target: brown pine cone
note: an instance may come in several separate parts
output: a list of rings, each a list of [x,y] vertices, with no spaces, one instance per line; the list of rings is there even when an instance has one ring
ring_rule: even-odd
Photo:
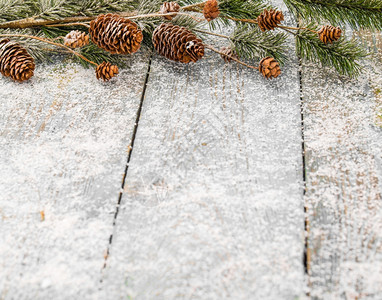
[[[143,37],[142,31],[138,27],[138,25],[128,19],[123,18],[115,14],[108,14],[104,15],[99,15],[95,20],[91,21],[89,31],[93,42],[99,47],[113,54],[128,54],[135,53],[140,47]]]
[[[204,56],[204,46],[202,40],[198,38],[190,31],[186,28],[175,25],[168,23],[163,23],[155,29],[152,39],[154,47],[159,54],[171,60],[177,61],[185,63],[189,63],[190,61],[195,62],[200,59]]]
[[[96,78],[99,79],[106,81],[110,80],[111,78],[116,76],[119,72],[118,67],[115,65],[111,65],[111,63],[109,62],[104,62],[97,66],[96,71]]]
[[[266,57],[262,59],[259,64],[259,70],[265,78],[270,79],[278,77],[281,73],[281,70],[279,64],[274,58],[270,57]]]
[[[275,10],[271,9],[272,10],[265,10],[259,15],[257,19],[258,25],[262,31],[272,30],[278,26],[284,19],[283,13],[280,11]]]
[[[74,31],[70,31],[64,38],[64,45],[71,48],[77,48],[82,47],[89,44],[89,36],[87,33],[79,31],[80,30],[72,30]]]
[[[28,53],[26,49],[22,47],[17,43],[13,42],[8,39],[4,39],[0,41],[0,71],[3,76],[10,77],[15,81],[22,82],[31,78],[34,74],[35,65],[33,57]]]
[[[231,62],[233,57],[234,58],[239,59],[239,58],[235,51],[230,47],[222,47],[220,50],[220,51],[225,54],[221,54],[222,59],[227,63]]]
[[[319,37],[322,42],[326,44],[331,43],[338,40],[341,37],[342,31],[339,27],[335,27],[330,25],[325,25],[327,26],[323,26],[318,32]]]
[[[207,0],[205,4],[203,9],[203,13],[206,20],[209,22],[214,19],[218,17],[220,13],[218,4],[217,0]]]
[[[175,12],[173,15],[164,16],[164,18],[168,20],[172,20],[172,18],[176,16],[176,12],[180,12],[180,6],[178,3],[174,2],[164,2],[161,7],[159,12],[160,14],[164,14],[172,12]]]

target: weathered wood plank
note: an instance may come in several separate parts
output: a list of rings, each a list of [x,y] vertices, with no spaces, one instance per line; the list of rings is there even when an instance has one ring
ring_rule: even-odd
[[[104,276],[104,288],[109,298],[118,299],[130,296],[134,299],[293,299],[303,293],[304,277],[303,257],[304,243],[304,224],[302,186],[301,124],[298,67],[296,58],[285,67],[283,76],[271,82],[265,80],[258,73],[233,65],[224,65],[218,56],[209,55],[206,60],[197,64],[185,66],[156,57],[153,61],[140,121],[112,246]]]
[[[129,69],[122,70],[116,80],[105,84],[96,80],[94,70],[72,65],[65,66],[61,63],[37,68],[35,77],[28,83],[18,84],[4,78],[0,79],[0,287],[0,299],[85,299],[96,298],[109,237],[111,232],[115,208],[120,190],[122,174],[125,168],[128,147],[132,134],[148,65],[148,57],[135,56]]]
[[[311,296],[315,299],[382,299],[382,203],[381,199],[382,181],[382,132],[378,119],[380,103],[376,96],[377,86],[382,86],[382,71],[381,64],[375,61],[367,65],[367,72],[356,80],[342,78],[325,70],[319,70],[314,66],[304,66],[302,79],[304,106],[307,179],[307,191],[306,196],[309,223],[310,274]]]

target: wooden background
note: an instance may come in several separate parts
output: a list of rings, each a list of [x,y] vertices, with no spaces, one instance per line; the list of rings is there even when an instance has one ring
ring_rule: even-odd
[[[146,53],[135,55],[116,79],[108,83],[97,82],[93,70],[61,62],[37,67],[35,75],[29,83],[19,84],[1,77],[0,85],[0,299],[334,299],[382,299],[382,99],[381,34],[354,33],[375,52],[374,59],[365,63],[365,72],[356,80],[340,77],[331,71],[311,64],[300,64],[294,53],[294,40],[289,41],[291,59],[278,80],[268,81],[255,72],[234,64],[224,64],[220,58],[209,52],[203,61],[191,65],[180,65]]]

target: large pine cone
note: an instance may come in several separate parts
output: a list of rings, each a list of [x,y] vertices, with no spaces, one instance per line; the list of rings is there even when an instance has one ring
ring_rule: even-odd
[[[168,20],[172,20],[173,17],[175,17],[177,12],[179,12],[180,8],[180,6],[178,3],[174,2],[164,2],[161,7],[159,12],[162,14],[171,13],[169,12],[174,12],[174,14],[172,15],[164,16],[164,18]]]
[[[99,15],[95,20],[91,21],[89,31],[93,42],[99,47],[113,54],[130,54],[136,52],[140,47],[143,37],[142,31],[138,27],[136,24],[128,19],[123,18],[115,14],[108,14],[104,15]]]
[[[31,78],[34,74],[35,65],[33,57],[28,53],[26,49],[22,47],[18,44],[7,39],[0,40],[0,71],[3,76],[10,77],[15,81],[22,82]]]
[[[270,79],[278,77],[281,73],[281,70],[279,64],[274,58],[270,57],[266,57],[262,59],[259,64],[259,70],[265,78]]]
[[[87,33],[79,31],[80,30],[72,30],[74,31],[70,31],[64,38],[64,45],[71,48],[77,48],[82,47],[89,44],[89,36]]]
[[[234,58],[239,59],[239,58],[235,51],[230,47],[222,47],[220,50],[220,52],[222,52],[221,56],[223,60],[227,63],[231,62],[233,57]]]
[[[109,62],[104,62],[97,66],[96,71],[96,78],[99,79],[106,81],[110,80],[112,77],[116,76],[119,72],[118,67],[115,65],[111,65],[111,63]]]
[[[203,9],[203,13],[205,18],[208,22],[218,17],[220,13],[218,4],[217,0],[207,0],[205,4]]]
[[[200,59],[204,56],[204,46],[201,39],[197,38],[193,33],[186,28],[175,25],[168,23],[163,23],[155,29],[152,40],[154,45],[154,47],[159,54],[171,60],[177,61],[185,63],[189,63],[190,61],[195,62]]]
[[[326,44],[331,43],[338,40],[341,37],[342,31],[339,27],[335,27],[330,25],[325,25],[327,26],[323,26],[318,32],[319,37],[322,42]]]
[[[265,10],[259,15],[257,19],[258,25],[262,31],[272,30],[278,26],[284,19],[283,13],[280,11],[275,10],[271,9],[272,10]]]

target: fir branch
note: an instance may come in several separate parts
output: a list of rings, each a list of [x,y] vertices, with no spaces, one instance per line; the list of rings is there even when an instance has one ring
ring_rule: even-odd
[[[342,25],[349,24],[353,29],[365,28],[382,30],[382,0],[283,0],[289,9],[294,15],[297,20],[298,16],[308,21],[315,21],[319,23],[324,20],[329,22],[333,25]]]
[[[125,67],[126,65],[126,58],[129,56],[123,55],[113,55],[98,47],[95,44],[91,43],[90,44],[81,48],[79,48],[78,52],[83,56],[89,60],[94,62],[98,64],[100,64],[105,61],[110,63],[114,65],[118,65],[120,67]],[[89,63],[83,60],[78,57],[73,55],[72,58],[80,63],[85,67],[89,67],[90,65]]]
[[[50,61],[50,56],[47,51],[53,50],[53,47],[47,45],[43,42],[38,40],[25,38],[24,35],[34,35],[39,37],[43,37],[42,34],[37,34],[31,29],[25,29],[23,30],[0,30],[0,34],[15,34],[21,36],[14,36],[9,38],[23,46],[34,59],[39,62]]]
[[[282,64],[286,61],[287,57],[286,52],[285,40],[286,42],[287,35],[283,33],[274,33],[269,31],[263,32],[257,27],[251,27],[246,24],[238,26],[230,38],[236,52],[240,57],[250,59],[260,59],[267,56],[271,56]]]
[[[299,56],[303,59],[319,63],[323,66],[333,67],[342,75],[347,75],[353,77],[357,77],[360,73],[362,68],[359,62],[359,60],[367,56],[366,51],[359,47],[355,40],[347,41],[343,38],[332,44],[325,44],[318,39],[317,35],[307,30],[305,30],[295,33],[296,39],[296,50]],[[316,30],[313,24],[310,24],[306,27]]]
[[[8,21],[13,20],[16,18],[23,18],[27,17],[27,16],[30,11],[30,1],[14,0],[0,0],[0,22],[4,22]]]

